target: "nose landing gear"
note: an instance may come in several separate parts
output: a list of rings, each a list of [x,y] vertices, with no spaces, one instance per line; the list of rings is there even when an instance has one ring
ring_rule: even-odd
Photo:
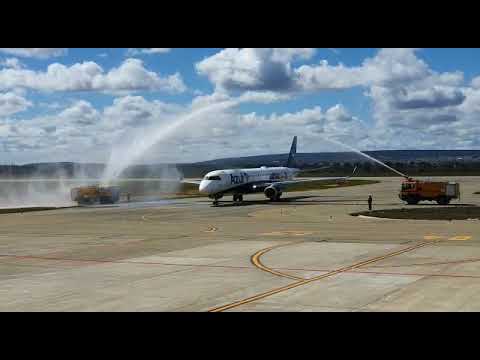
[[[224,196],[222,195],[216,195],[212,196],[209,196],[210,198],[214,200],[212,205],[214,206],[218,206],[219,205],[219,201],[218,200]]]

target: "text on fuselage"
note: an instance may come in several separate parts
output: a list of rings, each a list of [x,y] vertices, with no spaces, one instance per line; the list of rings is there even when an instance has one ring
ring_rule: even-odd
[[[248,176],[246,173],[242,173],[239,175],[235,175],[231,174],[231,184],[240,184],[248,182]]]

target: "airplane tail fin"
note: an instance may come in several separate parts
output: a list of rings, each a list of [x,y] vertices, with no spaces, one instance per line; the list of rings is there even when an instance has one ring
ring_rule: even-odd
[[[290,151],[286,166],[287,167],[292,167],[294,163],[296,153],[297,141],[297,136],[294,136]]]

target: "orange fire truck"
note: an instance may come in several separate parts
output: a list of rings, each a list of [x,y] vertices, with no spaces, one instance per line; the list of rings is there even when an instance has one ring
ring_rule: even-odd
[[[399,197],[402,201],[406,201],[410,205],[418,204],[418,202],[423,200],[434,201],[442,205],[447,205],[452,199],[456,199],[460,197],[460,185],[456,182],[437,182],[416,180],[408,177],[402,184],[400,194],[399,192]]]

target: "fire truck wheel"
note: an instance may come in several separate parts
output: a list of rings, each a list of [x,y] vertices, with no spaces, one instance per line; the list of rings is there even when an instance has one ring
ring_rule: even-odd
[[[445,197],[441,197],[436,200],[438,204],[443,205],[448,205],[450,201],[451,200]]]
[[[411,197],[413,198],[409,198],[406,200],[409,205],[414,205],[418,204],[419,200],[420,199],[415,198]]]

